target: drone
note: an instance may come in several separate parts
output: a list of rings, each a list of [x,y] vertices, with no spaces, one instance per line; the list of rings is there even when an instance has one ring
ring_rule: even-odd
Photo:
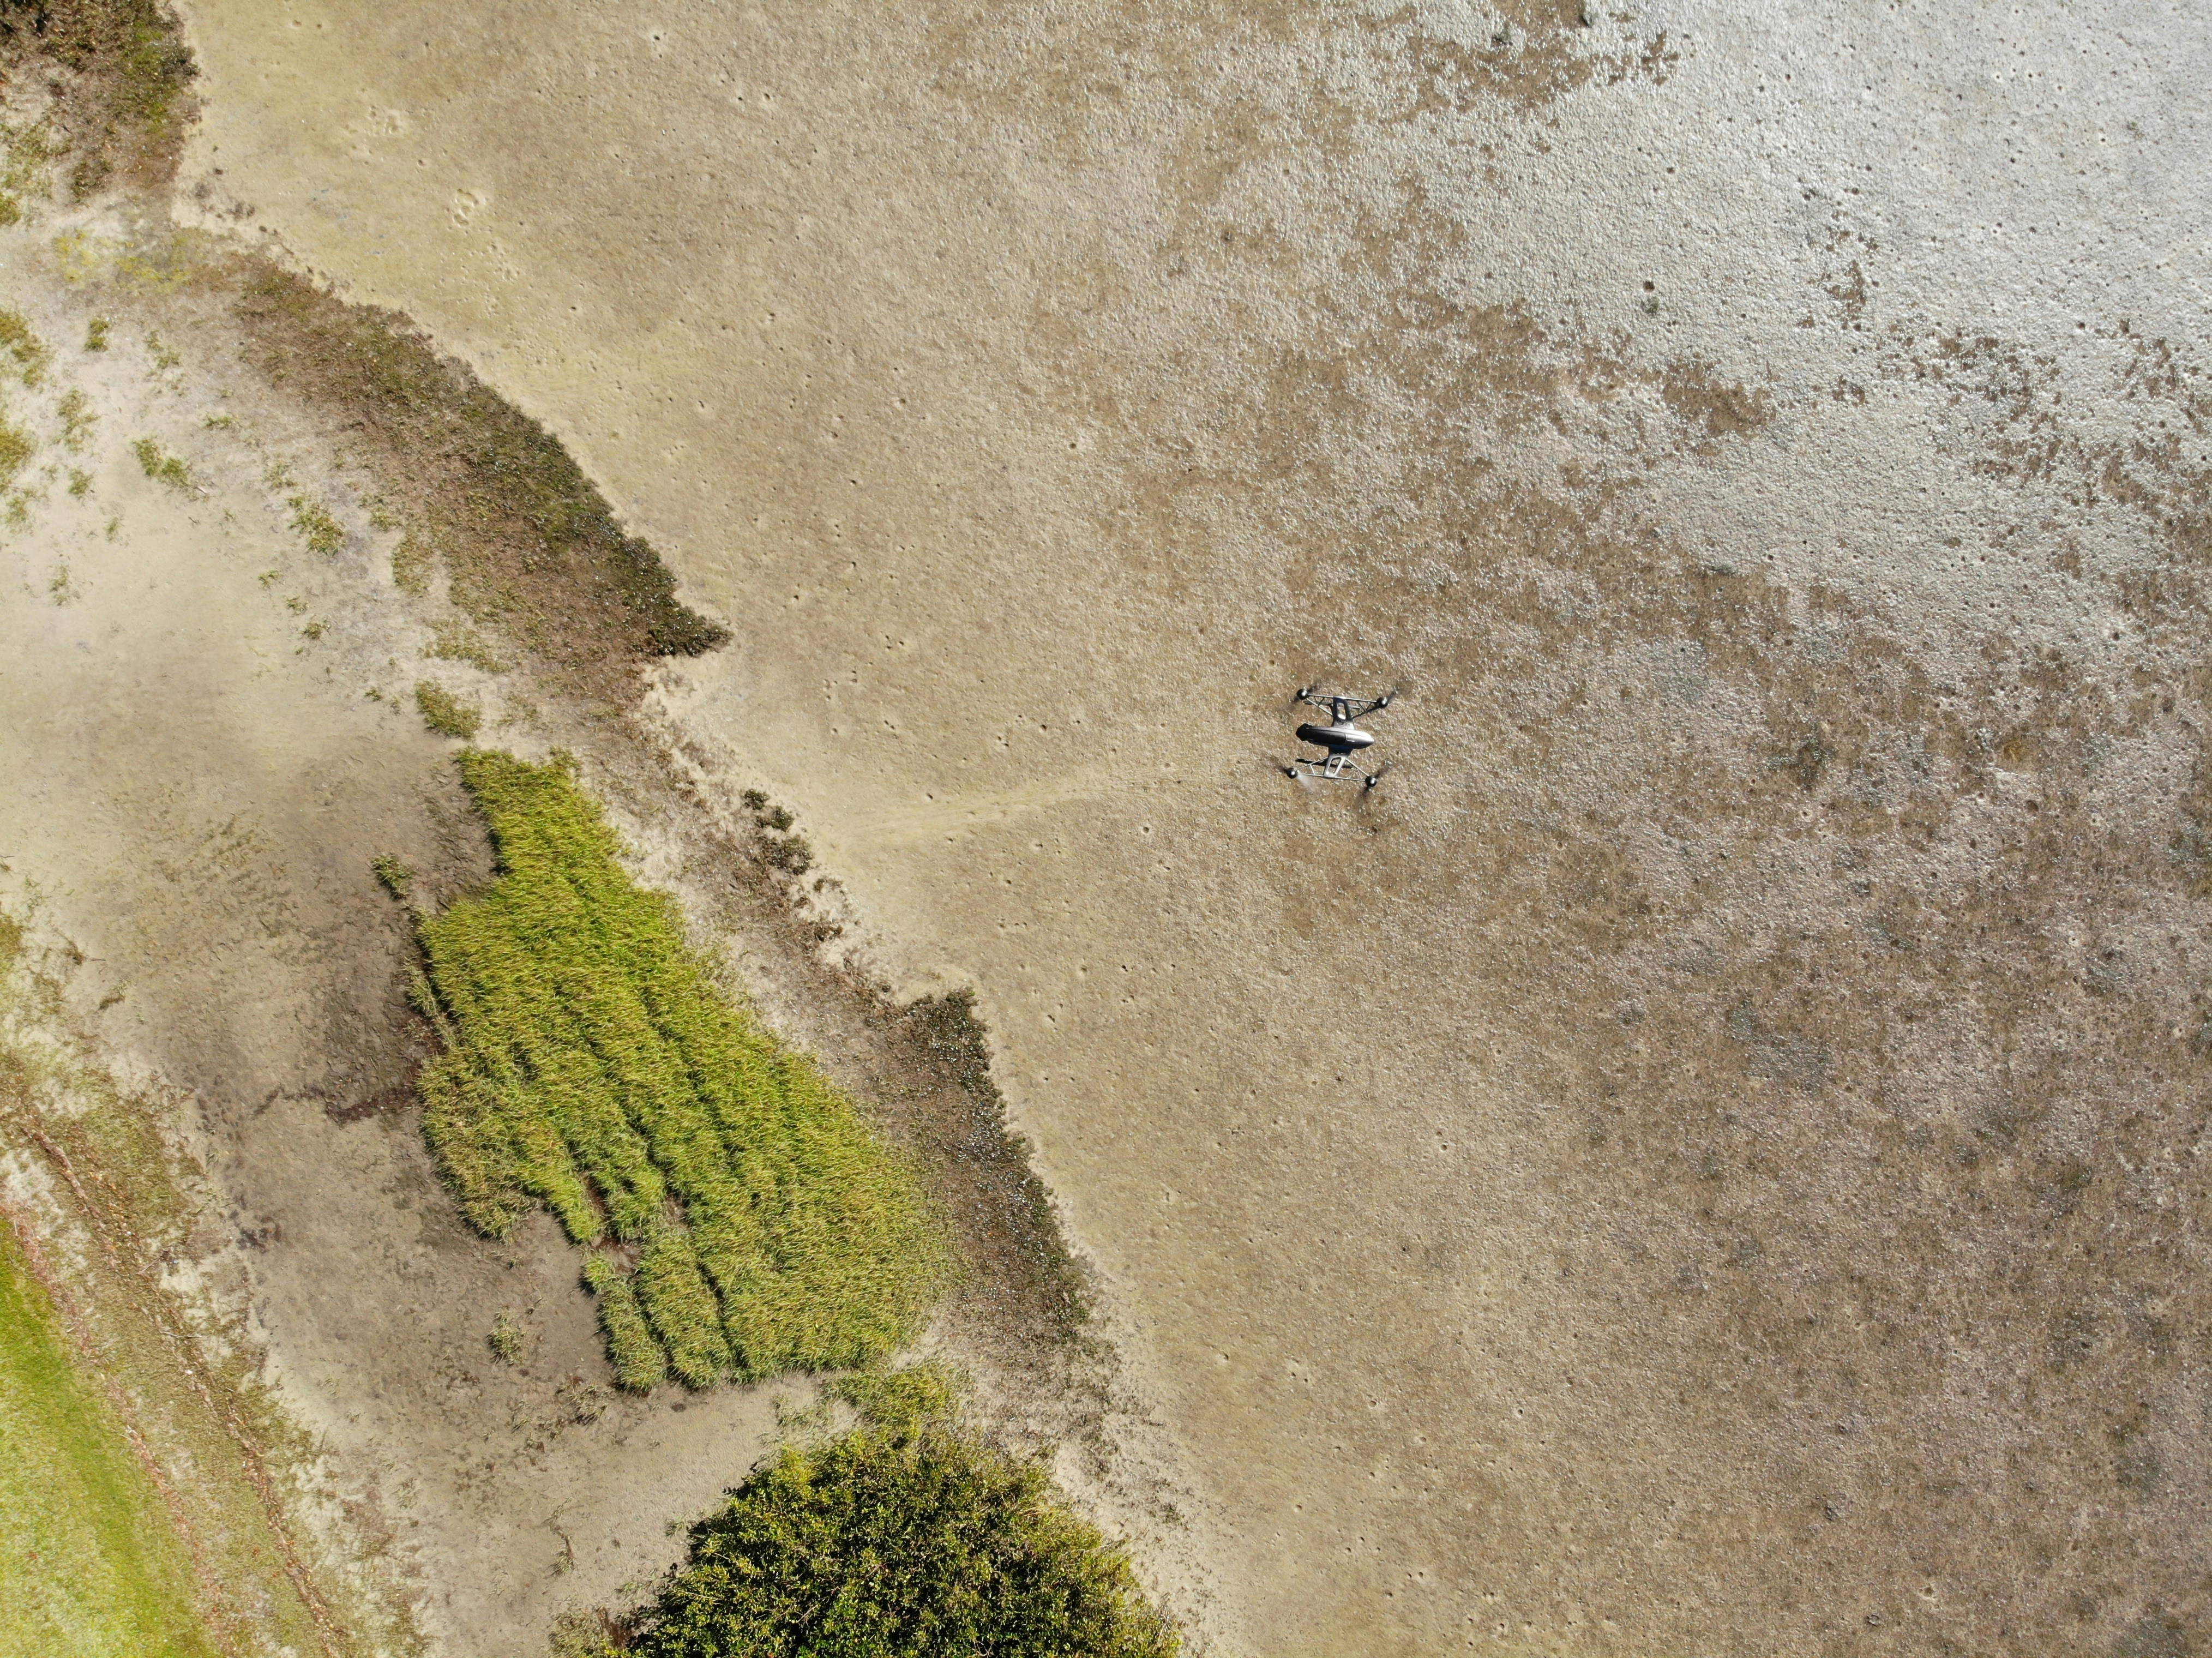
[[[1326,750],[1320,756],[1299,758],[1284,768],[1291,778],[1308,776],[1325,780],[1360,779],[1365,789],[1374,788],[1386,767],[1370,774],[1354,763],[1352,756],[1377,742],[1376,736],[1357,725],[1358,718],[1387,709],[1400,693],[1395,690],[1372,699],[1357,699],[1308,687],[1298,690],[1292,703],[1308,703],[1328,710],[1329,724],[1302,723],[1296,731],[1298,740]]]

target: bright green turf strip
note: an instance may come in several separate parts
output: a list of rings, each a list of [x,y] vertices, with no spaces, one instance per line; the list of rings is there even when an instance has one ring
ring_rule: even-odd
[[[195,1606],[191,1578],[182,1546],[171,1532],[160,1496],[133,1455],[106,1397],[75,1368],[50,1300],[30,1274],[12,1231],[0,1221],[0,1658],[213,1658]]]
[[[687,1383],[863,1363],[902,1344],[934,1295],[946,1256],[916,1182],[806,1059],[784,1049],[717,990],[688,946],[672,901],[636,885],[617,861],[618,841],[562,766],[532,766],[501,751],[470,750],[460,757],[464,781],[490,826],[501,875],[489,888],[419,923],[426,968],[416,999],[438,1025],[447,1050],[422,1075],[426,1132],[471,1222],[496,1236],[536,1202],[550,1209],[577,1243],[635,1245],[636,1272],[617,1286],[605,1255],[592,1273],[618,1372],[633,1386],[660,1374],[648,1345]]]

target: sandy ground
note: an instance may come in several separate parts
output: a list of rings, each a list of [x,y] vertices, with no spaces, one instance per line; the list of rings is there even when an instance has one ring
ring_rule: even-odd
[[[39,440],[21,512],[0,544],[0,894],[66,985],[63,1012],[124,1075],[174,1099],[221,1206],[188,1259],[167,1263],[217,1327],[241,1311],[276,1405],[311,1447],[296,1474],[334,1573],[354,1586],[343,1622],[366,1652],[414,1649],[410,1622],[440,1651],[537,1655],[562,1610],[623,1602],[681,1552],[666,1523],[702,1513],[775,1435],[775,1389],[615,1397],[574,1254],[542,1216],[497,1246],[469,1234],[433,1173],[404,1084],[410,1035],[399,994],[408,953],[404,915],[368,873],[375,853],[396,852],[438,892],[488,872],[488,848],[461,800],[445,741],[428,734],[406,697],[418,677],[441,678],[501,709],[499,687],[471,667],[422,659],[437,610],[393,588],[390,544],[339,458],[341,438],[237,372],[238,340],[214,304],[154,330],[112,254],[145,243],[143,229],[99,216],[41,222],[0,239],[0,282],[53,355],[39,386],[9,392],[9,416]],[[336,512],[348,533],[335,557],[311,552],[292,520],[301,495]],[[530,1333],[519,1364],[495,1362],[485,1340],[501,1311]],[[133,449],[144,438],[187,465],[182,486],[149,477]],[[105,352],[79,349],[94,315],[113,322]],[[74,445],[59,411],[72,392],[84,398]],[[530,748],[539,734],[512,725],[497,734]]]
[[[2186,1650],[2209,1629],[2203,1231],[2203,556],[2212,536],[2203,392],[2206,37],[2184,7],[2004,13],[1692,5],[1632,18],[1553,8],[843,7],[337,6],[193,0],[208,103],[186,188],[209,220],[258,228],[361,297],[406,307],[561,435],[738,642],[665,678],[666,716],[723,778],[792,799],[884,957],[913,985],[975,983],[1009,1092],[1196,1477],[1222,1588],[1199,1620],[1222,1651],[1279,1654]],[[1378,725],[1396,767],[1370,798],[1288,783],[1288,691],[1310,679],[1408,694]],[[426,740],[336,700],[315,751],[428,773]],[[240,1109],[321,1083],[304,1040],[229,1081]],[[418,1154],[371,1121],[341,1141],[356,1192]],[[462,1305],[495,1260],[396,1231]],[[294,938],[372,902],[359,880],[295,903]],[[295,1213],[322,1165],[241,1184]],[[410,793],[364,782],[355,836]],[[288,1305],[313,1351],[314,1284],[295,1276]]]

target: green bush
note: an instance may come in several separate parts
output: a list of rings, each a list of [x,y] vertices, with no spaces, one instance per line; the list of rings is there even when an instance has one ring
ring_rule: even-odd
[[[425,1133],[472,1224],[496,1236],[536,1204],[550,1207],[577,1243],[610,1246],[586,1266],[618,1376],[628,1388],[651,1387],[665,1366],[687,1382],[864,1364],[903,1344],[935,1295],[946,1258],[939,1228],[915,1181],[807,1059],[783,1048],[718,991],[684,937],[673,902],[635,885],[616,859],[619,843],[562,765],[533,766],[500,751],[468,750],[460,758],[464,783],[490,826],[500,874],[488,888],[417,922],[425,963],[414,999],[438,1026],[446,1051],[422,1075]]]
[[[428,681],[416,683],[414,691],[416,703],[426,726],[434,732],[466,741],[474,738],[482,723],[482,711],[477,704],[461,700],[438,685]]]
[[[637,1616],[623,1649],[642,1658],[1170,1658],[1181,1644],[1170,1624],[1146,1605],[1123,1556],[1054,1498],[1043,1473],[934,1415],[908,1424],[867,1426],[817,1448],[790,1447],[734,1491],[724,1508],[692,1528],[689,1559],[672,1571],[654,1602]]]

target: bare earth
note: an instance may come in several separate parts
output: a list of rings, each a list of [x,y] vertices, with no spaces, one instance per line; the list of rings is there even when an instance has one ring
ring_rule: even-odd
[[[1224,1654],[2185,1652],[2212,1636],[2203,1212],[2204,561],[2212,546],[2203,194],[2212,45],[2186,8],[1997,15],[1700,5],[1577,27],[1577,8],[939,7],[286,4],[198,0],[186,7],[208,105],[185,180],[187,208],[413,315],[562,439],[738,641],[660,676],[664,730],[725,791],[757,783],[793,803],[880,959],[911,989],[974,984],[1006,1089],[1194,1490],[1144,1564]],[[670,1552],[636,1526],[696,1509],[766,1428],[757,1397],[632,1407],[535,1444],[590,1334],[557,1261],[459,1237],[406,1133],[313,1102],[391,1085],[398,920],[357,872],[387,842],[460,866],[437,745],[353,687],[319,700],[243,562],[173,524],[177,585],[130,672],[166,672],[164,766],[130,765],[99,833],[48,812],[37,857],[72,880],[88,956],[161,914],[142,850],[268,834],[296,874],[239,902],[281,920],[161,987],[134,976],[122,1048],[231,1103],[241,1221],[312,1232],[326,1202],[371,1272],[331,1279],[335,1246],[266,1253],[270,1349],[340,1437],[441,1469],[419,1558],[464,1587],[478,1513],[574,1512],[581,1603]],[[1395,768],[1374,795],[1290,783],[1288,691],[1310,680],[1408,694],[1377,722]],[[405,1374],[508,1391],[515,1426],[473,1450],[414,1412],[385,1417],[356,1361],[364,1320],[407,1332]],[[511,1615],[518,1654],[567,1594],[550,1587],[441,1588],[424,1616],[434,1637]],[[496,1299],[544,1309],[543,1363],[477,1382],[469,1321]],[[327,995],[249,1040],[202,1016],[216,998]],[[111,665],[69,717],[143,722],[144,688]],[[283,679],[293,736],[222,715],[264,668]],[[311,796],[255,777],[309,755],[317,813],[262,825],[257,802]],[[367,932],[382,957],[309,972],[315,938]],[[627,1436],[635,1455],[564,1461],[586,1435]]]

